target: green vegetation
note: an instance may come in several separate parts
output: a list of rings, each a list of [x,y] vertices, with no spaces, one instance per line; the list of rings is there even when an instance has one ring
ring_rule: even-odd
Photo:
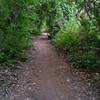
[[[12,63],[25,58],[25,51],[24,49],[29,47],[31,46],[32,36],[42,31],[48,31],[51,35],[53,41],[56,47],[63,49],[67,52],[68,52],[69,58],[72,63],[83,67],[84,68],[91,68],[95,69],[96,68],[100,68],[100,1],[98,0],[0,0],[0,62],[7,62]]]
[[[69,11],[69,14],[73,15],[69,17],[65,26],[65,27],[60,30],[54,37],[55,46],[63,49],[67,51],[65,52],[69,52],[69,58],[72,63],[76,65],[78,65],[84,68],[90,68],[94,69],[96,68],[100,68],[100,35],[100,23],[97,22],[100,22],[100,14],[99,16],[100,6],[99,8],[100,1],[97,0],[97,1],[84,0],[84,1],[73,2],[73,4],[69,5],[72,10]]]
[[[14,63],[18,60],[24,59],[26,58],[25,56],[24,49],[29,47],[31,46],[32,34],[33,33],[37,33],[39,31],[36,25],[38,18],[38,17],[34,11],[34,2],[31,0],[25,1],[27,0],[0,0],[0,62]]]

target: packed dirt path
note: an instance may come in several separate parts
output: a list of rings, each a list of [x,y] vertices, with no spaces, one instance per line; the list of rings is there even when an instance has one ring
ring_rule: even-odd
[[[71,66],[65,62],[62,58],[57,55],[57,53],[50,43],[50,42],[47,38],[47,36],[37,36],[34,42],[35,46],[35,49],[31,48],[33,49],[29,50],[30,55],[31,55],[29,60],[26,61],[28,62],[20,63],[17,66],[17,67],[16,71],[12,71],[13,75],[10,76],[14,77],[13,82],[9,80],[13,80],[8,77],[8,81],[5,81],[9,83],[10,84],[5,85],[0,91],[0,100],[98,100],[92,90],[90,84],[86,84],[79,75],[80,74],[74,73],[74,72],[71,68]],[[6,90],[5,88],[6,86]]]

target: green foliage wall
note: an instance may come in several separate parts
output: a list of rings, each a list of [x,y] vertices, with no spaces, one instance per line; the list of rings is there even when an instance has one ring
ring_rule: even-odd
[[[65,25],[56,35],[53,40],[55,44],[56,47],[63,48],[68,53],[69,57],[69,59],[73,64],[78,65],[84,68],[90,68],[94,69],[96,68],[100,68],[100,37],[99,39],[100,33],[100,27],[98,22],[99,22],[100,17],[99,13],[100,9],[98,5],[100,4],[100,1],[97,0],[97,1],[84,0],[80,1],[76,0],[78,1],[67,3],[67,7],[66,12],[68,14],[67,17],[67,21]]]
[[[88,68],[100,68],[100,5],[100,1],[98,0],[0,0],[0,62],[10,62],[10,61],[14,62],[23,58],[24,52],[24,48],[31,46],[32,35],[33,33],[35,34],[40,32],[42,27],[44,28],[45,27],[48,32],[50,32],[52,38],[56,46],[63,49],[70,54],[69,55],[70,60],[73,64],[77,64],[83,67]]]
[[[24,48],[31,46],[31,41],[32,37],[31,34],[34,33],[37,26],[33,24],[35,24],[36,17],[35,14],[33,10],[34,10],[34,2],[31,0],[30,1],[24,0],[0,0],[0,62],[16,62],[14,61],[19,60],[24,57]]]

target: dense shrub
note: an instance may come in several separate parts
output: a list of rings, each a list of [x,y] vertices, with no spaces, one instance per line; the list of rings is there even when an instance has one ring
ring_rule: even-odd
[[[66,27],[62,28],[64,29],[61,29],[60,33],[59,31],[58,34],[54,37],[54,41],[56,46],[59,47],[67,49],[69,49],[73,46],[76,45],[79,40],[79,29],[80,27],[76,20],[77,19],[73,19],[69,21],[68,20]]]
[[[31,33],[35,32],[33,31],[34,29],[33,25],[34,23],[35,17],[34,17],[35,15],[32,10],[33,10],[33,7],[30,7],[31,3],[31,2],[24,0],[9,0],[11,1],[7,0],[0,0],[0,62],[16,62],[16,60],[19,60],[25,57],[24,50],[24,48],[31,46],[31,40],[32,38]]]
[[[54,38],[55,47],[56,46],[62,48],[68,52],[69,52],[69,60],[74,64],[78,64],[78,65],[83,67],[84,68],[90,68],[94,69],[96,68],[100,68],[100,44],[99,46],[100,42],[100,37],[99,39],[100,32],[93,26],[88,26],[87,29],[85,25],[85,27],[81,26],[78,25],[76,21],[69,21],[67,24],[66,29],[64,29],[57,34]]]
[[[86,4],[90,1],[84,2],[80,1],[75,4],[75,1],[73,4],[69,5],[70,10],[67,10],[69,17],[67,20],[65,27],[60,30],[56,35],[53,40],[55,44],[56,47],[64,49],[68,54],[69,55],[69,59],[73,64],[78,65],[84,68],[92,68],[90,69],[100,68],[100,30],[99,25],[97,21],[97,19],[99,19],[98,11],[99,9],[98,7],[99,1],[96,1],[94,5],[93,2],[90,2],[90,5]],[[90,10],[88,7],[89,5],[91,8]],[[97,10],[94,12],[95,8]],[[75,8],[76,10],[72,9]],[[96,8],[94,6],[95,4]],[[88,13],[87,11],[88,8]],[[79,8],[79,12],[78,10]],[[77,14],[77,18],[76,16]],[[83,7],[85,8],[82,8]]]

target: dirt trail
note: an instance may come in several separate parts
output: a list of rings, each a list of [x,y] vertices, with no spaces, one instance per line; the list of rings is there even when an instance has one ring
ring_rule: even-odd
[[[20,68],[15,72],[16,80],[18,80],[18,82],[12,83],[11,87],[5,89],[6,90],[6,96],[1,90],[0,95],[0,100],[97,100],[97,99],[94,95],[90,85],[87,86],[84,81],[80,78],[80,76],[72,71],[70,65],[64,62],[57,54],[47,38],[47,36],[38,36],[35,40],[35,50],[33,49],[30,50],[31,55],[30,59],[26,62],[25,63],[21,63],[16,67]],[[8,85],[6,86],[8,87]]]

